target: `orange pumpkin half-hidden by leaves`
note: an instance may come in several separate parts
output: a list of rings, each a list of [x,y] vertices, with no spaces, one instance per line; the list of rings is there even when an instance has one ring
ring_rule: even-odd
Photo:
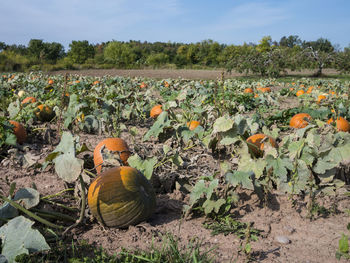
[[[162,112],[162,105],[156,105],[151,109],[150,113],[150,117],[155,118],[157,118]]]
[[[308,122],[312,120],[312,118],[309,114],[305,113],[300,113],[293,116],[290,121],[290,126],[294,128],[304,128],[310,123]]]
[[[14,134],[16,137],[17,141],[19,144],[23,144],[26,141],[27,135],[26,131],[24,127],[21,123],[12,120],[8,121],[14,126],[13,130]]]
[[[126,142],[120,138],[108,138],[103,140],[95,147],[94,152],[94,163],[97,173],[101,173],[102,167],[106,167],[110,165],[114,166],[118,166],[123,164],[128,165],[127,161],[131,153]]]
[[[296,93],[297,98],[298,97],[306,93],[305,92],[304,90],[298,90]]]
[[[198,121],[192,120],[191,122],[187,122],[187,127],[188,125],[189,130],[193,131],[194,130],[200,125],[200,122]]]
[[[275,140],[275,139],[270,136],[263,134],[257,134],[250,136],[246,141],[250,150],[254,155],[254,156],[258,157],[262,156],[266,142],[269,141],[270,145],[275,148],[277,148],[277,144]]]
[[[22,99],[21,105],[23,106],[30,103],[35,103],[36,102],[36,98],[32,97],[29,97],[25,98],[23,101]]]
[[[55,116],[55,113],[51,107],[43,104],[39,105],[38,105],[35,111],[35,114],[40,121],[47,122],[51,121]]]
[[[246,88],[244,91],[244,93],[249,93],[247,94],[251,93],[254,93],[253,89],[251,88]]]
[[[338,131],[349,132],[350,132],[350,125],[348,121],[342,117],[338,117],[336,121],[336,127]],[[327,122],[327,124],[332,124],[334,121],[333,117],[332,119],[331,117]]]
[[[134,168],[126,166],[121,166],[108,169],[95,178],[89,187],[88,194],[88,205],[93,216],[105,226],[123,228],[133,225],[145,220],[151,216],[155,209],[156,205],[156,198],[154,190],[149,181],[145,178],[143,174]]]

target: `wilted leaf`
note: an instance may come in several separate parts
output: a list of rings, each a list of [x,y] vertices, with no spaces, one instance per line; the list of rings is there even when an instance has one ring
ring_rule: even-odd
[[[223,199],[213,200],[207,199],[203,204],[204,211],[206,215],[207,215],[214,211],[216,213],[218,213],[222,205],[223,205],[227,202]]]
[[[59,177],[65,181],[65,182],[72,183],[77,180],[83,168],[84,161],[75,157],[74,154],[68,153],[64,154],[62,154],[55,158],[54,160],[55,166],[55,170]]]
[[[234,121],[228,117],[224,116],[217,119],[216,120],[213,126],[213,133],[223,132],[227,131],[232,128]]]
[[[16,256],[22,254],[27,254],[40,251],[49,250],[50,248],[43,237],[38,230],[35,230],[30,227],[35,223],[22,216],[20,216],[11,220],[6,224],[0,228],[0,237],[2,240],[2,254],[7,258],[9,262],[14,262]]]

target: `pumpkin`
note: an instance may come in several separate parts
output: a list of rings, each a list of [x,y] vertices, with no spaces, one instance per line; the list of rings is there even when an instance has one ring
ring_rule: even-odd
[[[155,193],[152,186],[142,173],[134,168],[125,166],[111,168],[105,171],[95,178],[89,187],[88,194],[88,205],[91,212],[94,217],[105,226],[123,228],[133,225],[145,220],[151,216],[155,209],[156,205],[156,200]]]
[[[350,125],[348,121],[342,117],[338,117],[336,121],[336,126],[338,130],[338,131],[349,132],[350,130]],[[333,117],[332,119],[331,117],[327,122],[327,124],[332,124],[334,121]]]
[[[146,88],[147,86],[148,85],[144,82],[142,82],[140,86],[140,88]]]
[[[27,137],[27,135],[26,131],[24,127],[21,123],[12,120],[8,121],[14,126],[13,130],[15,137],[16,135],[17,141],[20,145],[21,144],[25,142]]]
[[[267,87],[258,87],[257,90],[263,92],[263,93],[267,92],[271,92],[271,88]]]
[[[200,124],[200,122],[198,121],[192,120],[191,122],[187,122],[187,127],[188,125],[189,130],[191,130],[191,131],[197,128]]]
[[[94,164],[96,168],[97,173],[100,173],[102,169],[102,165],[106,160],[111,161],[120,159],[124,165],[128,165],[127,160],[129,157],[131,153],[129,150],[127,143],[122,139],[120,138],[108,138],[103,140],[95,147],[94,152]],[[116,156],[114,152],[118,152]]]
[[[303,90],[298,90],[296,93],[297,98],[298,97],[304,94],[306,92]]]
[[[36,98],[32,97],[29,97],[25,98],[23,101],[22,99],[21,105],[23,106],[30,103],[35,103],[36,102]]]
[[[51,78],[50,80],[49,78],[48,83],[50,85],[54,84],[54,82]]]
[[[151,109],[150,113],[150,117],[155,118],[157,118],[162,112],[162,105],[156,105]]]
[[[317,101],[318,105],[322,100],[326,100],[326,96],[324,95],[319,95]]]
[[[290,121],[290,126],[294,128],[302,128],[306,127],[311,119],[312,119],[310,115],[306,113],[300,113],[293,116]]]
[[[306,93],[309,94],[311,93],[314,87],[315,86],[310,86],[307,91]]]
[[[263,134],[257,134],[250,136],[246,141],[248,144],[248,146],[251,151],[254,155],[254,156],[258,157],[262,155],[264,150],[265,145],[264,144],[265,141],[269,140],[270,143],[272,147],[277,148],[277,144],[275,140],[275,139],[270,136]]]
[[[246,88],[244,91],[244,93],[254,93],[253,89],[251,88]]]
[[[47,121],[51,121],[55,116],[55,114],[52,108],[49,106],[42,104],[40,105],[38,105],[35,111],[35,114],[39,120],[44,122]]]
[[[97,80],[93,82],[93,85],[98,85],[100,82]]]

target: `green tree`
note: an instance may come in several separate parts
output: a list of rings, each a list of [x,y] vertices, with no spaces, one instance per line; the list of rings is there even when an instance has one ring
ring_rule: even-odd
[[[104,57],[107,62],[116,65],[117,67],[124,68],[130,68],[135,62],[136,56],[132,51],[132,50],[128,45],[128,44],[116,41],[113,41],[108,44],[104,50]]]
[[[280,39],[279,44],[280,46],[285,47],[292,48],[296,46],[301,46],[302,42],[298,35],[291,35],[288,37],[284,36]]]
[[[169,56],[167,54],[161,53],[155,53],[157,54],[152,54],[148,56],[146,61],[148,65],[155,66],[153,67],[158,67],[162,65],[164,65],[169,62]]]
[[[94,57],[95,53],[95,49],[93,45],[91,44],[86,40],[83,41],[72,41],[71,45],[70,43],[69,45],[70,49],[67,54],[70,59],[71,59],[73,63],[82,64],[88,59]]]

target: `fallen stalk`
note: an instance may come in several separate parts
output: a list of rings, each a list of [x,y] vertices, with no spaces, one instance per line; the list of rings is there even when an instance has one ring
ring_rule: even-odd
[[[12,206],[16,208],[24,213],[30,217],[34,219],[43,224],[47,225],[47,226],[52,228],[63,229],[63,226],[60,226],[52,223],[38,216],[32,212],[23,207],[17,203],[9,199],[4,196],[0,195],[0,198],[5,201],[9,203]]]

